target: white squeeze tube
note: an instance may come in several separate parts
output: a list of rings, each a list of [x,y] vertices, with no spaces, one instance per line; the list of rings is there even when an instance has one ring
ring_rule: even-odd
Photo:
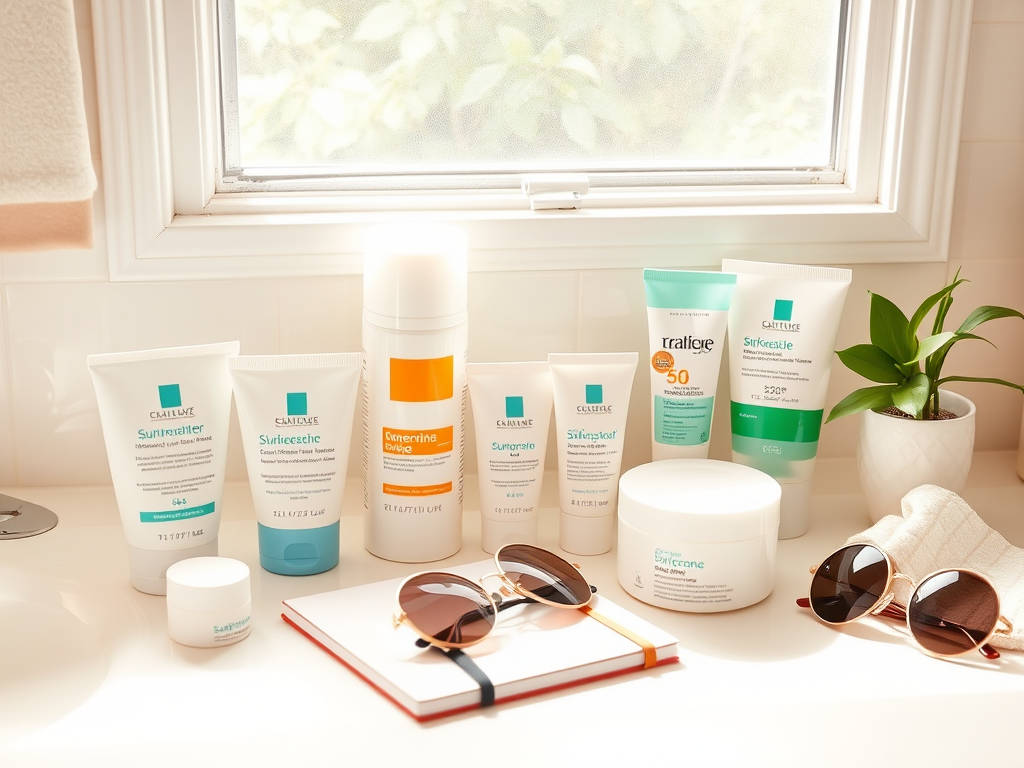
[[[621,353],[551,353],[548,359],[552,375],[558,453],[560,514],[560,547],[567,552],[583,555],[603,554],[611,549],[616,519],[618,485],[631,389],[638,360],[637,352]]]
[[[644,280],[647,303],[650,349],[652,408],[652,460],[708,457],[713,412],[731,300],[737,277],[730,273],[651,269],[644,269]]]
[[[475,424],[481,511],[481,547],[491,554],[505,544],[518,543],[536,544],[539,507],[552,405],[552,386],[548,362],[525,362],[521,363],[467,363],[467,377]]]
[[[732,448],[733,461],[759,469],[776,479],[782,488],[780,539],[802,536],[809,528],[809,499],[815,459],[838,330],[852,274],[849,269],[725,260],[722,265],[723,272],[736,272],[737,282],[729,318]]]
[[[239,352],[238,341],[214,344],[90,355],[87,360],[96,393],[101,423],[115,495],[129,547],[130,583],[141,592],[166,595],[166,569],[176,561],[199,556],[216,556],[224,484],[231,399],[228,359]]]
[[[308,575],[328,571],[339,563],[339,533],[356,400],[362,363],[361,353],[336,353],[328,354],[245,356],[233,357],[229,363],[250,485],[258,524],[260,564],[267,571],[286,575]]]

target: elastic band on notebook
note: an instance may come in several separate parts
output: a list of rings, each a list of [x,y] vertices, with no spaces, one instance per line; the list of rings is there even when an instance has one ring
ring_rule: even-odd
[[[644,670],[657,665],[657,649],[651,642],[620,624],[601,614],[592,609],[589,605],[585,605],[578,609],[616,632],[641,647],[644,653]]]
[[[436,646],[430,646],[435,650],[447,656],[453,661],[475,681],[481,690],[481,699],[480,704],[481,708],[492,706],[495,702],[495,689],[493,684],[486,675],[475,663],[471,658],[459,649],[450,649],[446,650]]]

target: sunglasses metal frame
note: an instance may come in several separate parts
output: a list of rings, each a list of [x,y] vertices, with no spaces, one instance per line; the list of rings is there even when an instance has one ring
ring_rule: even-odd
[[[875,603],[861,614],[845,621],[829,621],[821,617],[811,606],[809,597],[798,599],[798,606],[810,608],[817,621],[833,626],[841,626],[858,621],[868,616],[885,616],[906,621],[908,632],[921,652],[936,658],[952,658],[962,656],[976,650],[989,659],[999,659],[999,652],[987,644],[995,634],[1010,634],[1014,627],[1000,612],[1001,607],[998,592],[989,578],[973,570],[964,568],[946,568],[937,570],[926,575],[917,583],[911,577],[898,571],[892,558],[886,551],[874,544],[864,543],[846,545],[832,552],[817,565],[811,567],[812,583],[819,567],[844,549],[856,546],[869,547],[881,554],[887,565],[888,574],[886,583]],[[914,634],[910,621],[908,608],[897,601],[892,584],[899,579],[909,582],[912,588],[911,597],[930,579],[941,574],[950,572],[965,573],[985,583],[991,588],[996,600],[996,617],[992,627],[981,642],[976,642],[972,647],[956,653],[943,653],[932,651],[921,644]]]
[[[572,605],[550,601],[536,595],[510,579],[501,566],[499,556],[506,546],[525,546],[521,544],[509,544],[500,548],[493,554],[497,571],[480,577],[476,582],[466,577],[442,571],[424,571],[413,574],[402,581],[398,588],[396,599],[400,597],[402,590],[409,581],[424,576],[436,574],[447,579],[454,577],[479,590],[491,606],[496,621],[498,613],[502,610],[526,603],[538,603],[558,608],[579,610],[589,605],[590,598],[584,603]],[[392,624],[395,629],[404,624],[429,645],[449,649],[458,649],[470,647],[484,641],[490,634],[490,630],[477,640],[464,643],[439,640],[420,630],[412,619],[400,607],[392,616]],[[575,570],[592,594],[593,589],[582,573],[578,565],[569,562],[545,549],[526,544],[541,552],[558,557]],[[496,595],[489,592],[483,585],[484,579],[498,577],[502,585]],[[500,598],[512,597],[514,593],[525,599],[507,602]]]

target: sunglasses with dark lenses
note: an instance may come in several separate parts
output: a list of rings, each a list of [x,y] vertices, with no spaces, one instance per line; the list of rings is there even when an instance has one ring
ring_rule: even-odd
[[[802,607],[809,607],[818,619],[828,624],[843,625],[869,615],[882,615],[906,621],[911,635],[922,649],[930,655],[941,657],[958,656],[978,649],[988,659],[999,659],[999,652],[987,644],[994,634],[1008,634],[1013,630],[1010,622],[1000,614],[999,598],[992,583],[979,573],[965,569],[944,569],[928,575],[915,586],[913,580],[897,571],[889,554],[870,544],[854,544],[839,549],[814,568],[809,597],[796,601]],[[896,578],[908,581],[914,589],[906,607],[896,601],[892,586]]]
[[[494,558],[498,571],[482,578],[498,577],[502,584],[500,592],[492,595],[479,583],[458,575],[444,572],[425,572],[412,575],[401,584],[398,591],[399,610],[394,614],[393,623],[396,628],[404,623],[428,644],[447,649],[457,649],[471,646],[485,639],[493,627],[500,611],[525,603],[539,603],[560,608],[580,609],[590,602],[593,590],[577,568],[557,555],[532,545],[511,544],[502,547],[495,553]],[[515,594],[519,599],[505,600]]]

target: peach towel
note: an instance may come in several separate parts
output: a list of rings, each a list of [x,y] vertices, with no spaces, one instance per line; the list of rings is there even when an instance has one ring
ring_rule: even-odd
[[[73,0],[0,0],[0,189],[0,250],[34,250],[57,247],[90,247],[92,238],[91,215],[83,216],[83,210],[91,209],[91,198],[96,187],[84,107],[81,66],[78,53]]]

